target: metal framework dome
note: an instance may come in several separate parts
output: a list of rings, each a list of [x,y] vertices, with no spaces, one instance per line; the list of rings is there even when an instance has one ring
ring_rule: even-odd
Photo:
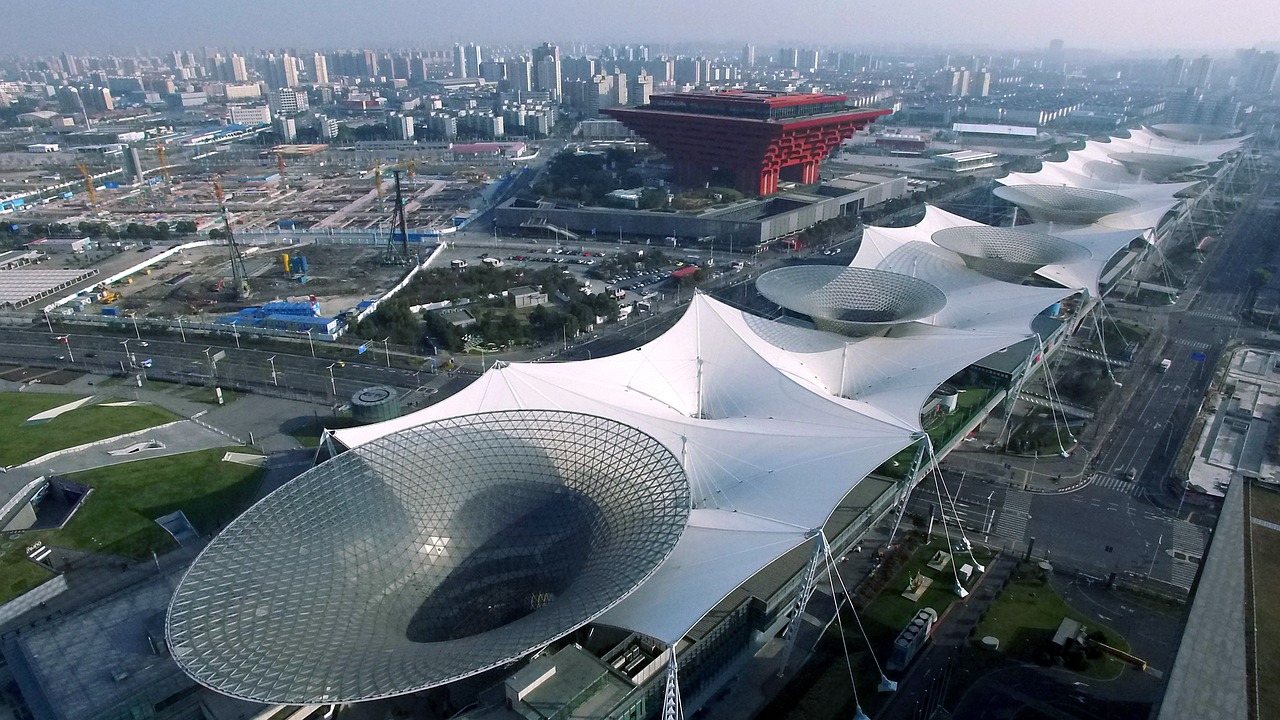
[[[1150,129],[1158,135],[1177,141],[1188,142],[1206,142],[1224,139],[1237,133],[1234,127],[1221,125],[1168,123],[1151,125]]]
[[[1092,189],[1055,185],[1013,185],[994,188],[993,194],[1017,205],[1038,222],[1055,222],[1079,225],[1092,224],[1107,215],[1137,209],[1140,205],[1139,201],[1114,193]]]
[[[1020,282],[1045,265],[1074,263],[1091,258],[1091,253],[1087,248],[1070,241],[1048,234],[1024,231],[1013,228],[982,226],[960,226],[939,230],[930,237],[934,243],[959,255],[971,269],[1001,280]]]
[[[1194,158],[1172,154],[1137,152],[1117,152],[1108,154],[1110,158],[1124,165],[1131,174],[1141,174],[1149,180],[1157,181],[1178,173],[1186,172],[1206,165],[1207,164]]]
[[[428,423],[364,444],[304,473],[248,510],[207,547],[180,582],[169,608],[167,634],[173,658],[197,681],[225,694],[261,702],[308,704],[375,699],[426,689],[508,663],[590,621],[631,593],[672,551],[690,514],[689,482],[676,457],[654,438],[618,421],[573,413],[523,410],[476,414]]]
[[[892,272],[863,268],[822,265],[809,265],[776,269],[763,274],[756,281],[757,289],[762,295],[779,306],[809,316],[819,328],[852,335],[864,335],[882,332],[895,325],[919,320],[936,314],[946,306],[946,295],[928,281]]]

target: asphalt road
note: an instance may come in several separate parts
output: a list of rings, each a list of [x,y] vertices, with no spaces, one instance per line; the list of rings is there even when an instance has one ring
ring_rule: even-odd
[[[447,384],[448,376],[387,366],[381,348],[373,346],[364,356],[373,362],[358,362],[359,355],[341,365],[332,360],[303,354],[211,345],[192,336],[190,341],[69,333],[70,352],[44,328],[7,329],[7,342],[0,346],[0,361],[75,369],[105,375],[127,372],[130,376],[198,384],[252,388],[326,404],[346,403],[356,391],[371,385],[388,385],[422,397]],[[219,352],[225,353],[221,359],[213,360]]]

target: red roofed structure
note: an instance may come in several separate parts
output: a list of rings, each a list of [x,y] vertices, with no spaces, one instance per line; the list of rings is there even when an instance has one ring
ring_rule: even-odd
[[[744,193],[766,195],[775,192],[783,175],[808,185],[818,182],[818,165],[841,143],[890,110],[848,109],[845,95],[737,90],[713,93],[678,93],[652,96],[648,105],[632,108],[606,108],[601,113],[617,119],[666,154],[675,166],[678,182],[692,187],[731,179],[730,185]]]

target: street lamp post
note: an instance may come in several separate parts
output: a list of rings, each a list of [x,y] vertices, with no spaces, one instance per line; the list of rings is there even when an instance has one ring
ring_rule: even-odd
[[[50,334],[54,333],[49,315],[47,310],[44,310],[44,317],[48,326]]]
[[[992,490],[989,494],[987,502],[986,522],[984,532],[984,543],[989,536],[993,519],[991,508],[991,504],[994,493]]]
[[[212,347],[208,347],[203,350],[209,364],[210,378],[212,382],[216,377],[216,366],[211,356]]]
[[[237,323],[233,322],[232,321],[231,325],[237,349],[240,349],[240,344],[238,332]]]
[[[312,329],[308,328],[306,332],[309,343],[311,355],[313,359],[316,357],[315,353],[313,340],[312,335]]]
[[[134,366],[133,357],[129,350],[128,345],[129,340],[127,339],[120,342],[124,347],[124,351],[130,368]]]
[[[390,362],[389,349],[389,344],[388,346],[389,337],[384,339],[382,342],[384,346],[384,353],[386,361],[386,365],[389,369],[391,366]]]
[[[276,356],[274,355],[268,358],[271,368],[271,377],[275,386],[278,386],[278,379],[274,364]]]
[[[336,382],[333,371],[335,364],[330,364],[327,368],[329,372],[331,383],[331,390],[335,400],[336,400],[337,396],[336,391]]]
[[[140,332],[136,314],[132,318],[133,325],[135,330],[136,339],[141,340]]]
[[[182,342],[186,343],[187,341],[185,335],[185,331],[182,322],[182,318],[179,316],[177,319],[178,326],[180,331]]]
[[[57,339],[65,345],[66,345],[68,357],[73,364],[75,359],[69,344],[69,336],[63,335],[65,336],[58,336]]]

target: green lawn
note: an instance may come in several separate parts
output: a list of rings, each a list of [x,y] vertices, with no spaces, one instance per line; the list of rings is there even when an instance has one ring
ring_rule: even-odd
[[[931,607],[941,616],[952,603],[960,599],[954,592],[955,576],[949,567],[940,572],[926,566],[936,551],[947,549],[941,523],[936,523],[934,529],[934,541],[918,548],[904,566],[890,579],[882,592],[861,614],[868,633],[886,658],[892,641],[921,608]],[[917,603],[901,596],[907,587],[909,580],[918,571],[934,581]],[[953,559],[960,566],[972,563],[967,553],[953,553]],[[991,555],[975,547],[974,555],[980,563],[988,563]],[[952,543],[959,541],[959,533],[952,527]],[[975,570],[970,586],[980,577]]]
[[[147,405],[120,407],[87,406],[64,414],[46,423],[33,425],[22,425],[28,418],[38,413],[80,399],[73,395],[24,393],[0,393],[0,431],[4,434],[5,442],[0,444],[0,465],[17,465],[49,452],[155,426],[177,419],[175,415],[159,407]]]
[[[1000,651],[1015,659],[1034,663],[1051,641],[1063,618],[1067,617],[1081,622],[1087,629],[1105,631],[1108,644],[1126,652],[1130,650],[1128,643],[1117,633],[1071,607],[1051,586],[1038,569],[1023,566],[1015,574],[1006,588],[990,607],[977,628],[976,638],[994,636],[1000,641]],[[1124,666],[1120,661],[1105,656],[1102,660],[1090,661],[1087,676],[1103,679],[1113,678],[1118,675]]]
[[[0,536],[0,605],[7,602],[38,585],[51,577],[51,573],[40,566],[26,559],[25,548],[36,541],[28,534],[21,534],[12,538]]]
[[[222,448],[132,462],[71,474],[68,479],[90,486],[93,490],[79,511],[62,530],[27,533],[47,544],[115,554],[137,559],[147,559],[152,551],[165,552],[174,546],[173,539],[153,520],[176,510],[182,510],[201,535],[210,534],[244,510],[257,492],[262,476],[262,469],[220,460],[228,449],[243,451],[243,448]]]
[[[25,548],[35,543],[115,554],[138,560],[150,558],[151,552],[163,553],[175,547],[173,539],[153,520],[180,509],[203,536],[230,522],[248,506],[259,488],[263,471],[259,468],[221,461],[225,452],[244,448],[224,448],[131,462],[68,475],[71,480],[91,486],[92,492],[65,527],[58,530],[30,531],[11,538],[0,537],[0,603],[7,602],[51,577],[51,573],[25,559]]]

